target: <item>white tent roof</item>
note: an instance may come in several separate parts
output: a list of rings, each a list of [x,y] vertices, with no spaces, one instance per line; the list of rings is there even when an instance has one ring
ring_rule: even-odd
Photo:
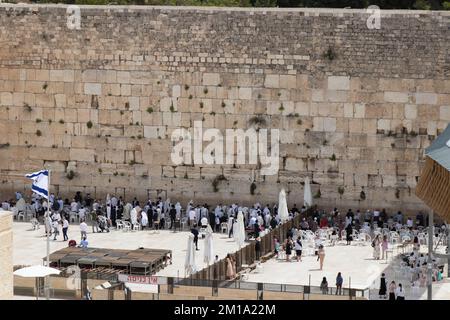
[[[55,275],[60,274],[61,271],[57,269],[52,268],[40,265],[36,265],[34,266],[27,267],[20,269],[16,270],[13,274],[18,276],[25,277],[45,277],[49,275]]]

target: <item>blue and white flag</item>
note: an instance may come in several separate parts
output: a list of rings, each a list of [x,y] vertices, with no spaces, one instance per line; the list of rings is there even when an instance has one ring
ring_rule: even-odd
[[[33,180],[32,187],[32,191],[41,196],[47,199],[48,199],[49,179],[49,174],[48,170],[42,170],[34,173],[28,174],[25,176]]]

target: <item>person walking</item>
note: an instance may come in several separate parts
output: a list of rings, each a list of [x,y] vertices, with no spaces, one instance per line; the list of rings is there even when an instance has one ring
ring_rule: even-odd
[[[67,241],[68,239],[67,233],[69,225],[69,223],[65,216],[63,214],[62,221],[62,227],[63,237],[63,241]]]
[[[387,288],[386,285],[385,273],[382,273],[380,280],[379,297],[381,300],[382,298],[386,299]]]
[[[255,257],[258,262],[260,260],[261,252],[261,238],[259,237],[257,237],[255,243]]]
[[[328,283],[326,277],[323,277],[323,279],[320,285],[320,289],[323,295],[324,294],[328,294]]]
[[[229,280],[234,279],[236,275],[235,272],[234,261],[233,257],[229,254],[227,254],[226,261],[227,269],[226,273],[227,277]]]
[[[175,224],[177,212],[175,208],[175,205],[172,204],[169,213],[171,224],[170,229],[171,229],[175,228]]]
[[[404,291],[401,283],[399,283],[397,289],[395,291],[396,296],[396,300],[405,300],[405,293]]]
[[[285,248],[286,260],[288,262],[290,262],[290,256],[292,253],[292,242],[291,237],[287,237],[289,238],[286,240]]]
[[[384,235],[383,238],[381,245],[382,251],[382,259],[384,260],[386,256],[386,260],[388,258],[387,256],[388,244],[388,240],[386,235]]]
[[[395,281],[392,281],[389,286],[389,300],[396,300],[396,295],[395,297],[396,292],[396,288],[397,288]]]
[[[81,240],[83,240],[83,238],[87,238],[87,232],[88,226],[84,220],[80,223],[80,230],[81,236]]]
[[[379,260],[380,258],[380,235],[377,235],[373,241],[372,243],[373,251],[373,257],[375,260]]]
[[[298,237],[295,243],[295,247],[296,255],[297,262],[301,262],[302,250],[302,245],[300,237]]]
[[[200,250],[198,248],[198,238],[199,232],[196,227],[193,227],[191,230],[191,232],[194,236],[194,243],[196,247],[196,251]]]
[[[317,261],[319,261],[320,265],[320,270],[324,269],[323,268],[323,265],[325,257],[325,253],[324,246],[322,245],[320,245],[318,251],[318,256]]]
[[[336,279],[336,293],[334,294],[339,295],[337,294],[341,295],[342,293],[343,278],[341,274],[341,272],[338,272]]]

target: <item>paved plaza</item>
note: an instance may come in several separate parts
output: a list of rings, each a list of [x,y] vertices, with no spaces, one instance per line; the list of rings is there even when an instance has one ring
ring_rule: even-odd
[[[123,232],[112,229],[109,233],[94,233],[88,232],[88,237],[89,247],[116,249],[136,249],[140,247],[156,249],[167,249],[172,250],[173,264],[166,267],[156,274],[161,276],[184,277],[184,265],[189,232],[175,232],[167,230],[161,230],[156,233],[152,230]],[[34,231],[30,230],[31,224],[22,222],[13,222],[13,259],[14,265],[26,265],[43,264],[42,258],[46,256],[46,239],[44,236],[44,227]],[[225,257],[227,253],[234,252],[239,248],[233,239],[229,239],[227,235],[223,234],[214,233],[214,252],[221,259]],[[196,264],[198,270],[202,269],[207,265],[203,262],[204,250],[204,240],[199,237],[199,251],[196,251]],[[62,234],[57,241],[50,240],[50,253],[68,246],[68,242],[62,242]],[[68,232],[68,238],[80,242],[80,233],[78,225],[70,225]],[[92,227],[87,230],[92,231]]]
[[[380,276],[384,271],[388,283],[392,280],[403,283],[410,299],[426,299],[425,287],[413,292],[406,277],[395,271],[399,260],[389,256],[389,260],[374,260],[372,256],[372,248],[367,245],[354,245],[348,246],[339,244],[325,247],[326,253],[324,268],[321,272],[316,256],[303,256],[301,263],[295,260],[289,261],[273,258],[262,264],[262,269],[258,274],[254,271],[250,273],[247,281],[254,282],[320,286],[323,276],[327,278],[330,287],[334,287],[337,272],[341,272],[344,279],[343,288],[370,289],[370,299],[378,299],[378,289]],[[161,230],[156,233],[152,230],[129,232],[111,230],[111,233],[88,233],[89,246],[93,247],[117,249],[135,249],[140,247],[172,250],[173,258],[173,264],[167,266],[156,274],[161,276],[184,277],[184,263],[189,232],[175,232],[167,230]],[[30,230],[30,223],[16,222],[13,225],[14,265],[24,265],[41,264],[46,254],[46,244],[43,227],[36,231]],[[227,253],[233,253],[238,249],[237,244],[225,234],[214,233],[214,251],[221,259],[225,257]],[[450,284],[446,278],[443,282],[434,285],[433,299],[450,299]],[[199,242],[199,249],[196,253],[196,264],[199,271],[206,266],[203,260],[204,244],[200,237]],[[50,253],[68,246],[66,242],[62,242],[61,237],[56,241],[50,240]],[[70,225],[68,234],[70,239],[80,240],[79,225]],[[401,250],[394,250],[394,256],[400,254]]]

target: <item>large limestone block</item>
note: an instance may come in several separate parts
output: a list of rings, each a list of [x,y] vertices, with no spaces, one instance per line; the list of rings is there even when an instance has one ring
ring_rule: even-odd
[[[279,88],[280,86],[280,77],[279,75],[271,74],[267,74],[265,79],[264,86],[267,88]]]
[[[102,84],[100,83],[85,83],[84,86],[84,93],[88,95],[101,95],[102,93]]]
[[[215,86],[220,84],[220,74],[218,73],[204,73],[203,76],[203,84],[206,85],[211,85]]]
[[[83,149],[71,148],[70,151],[70,159],[74,161],[79,161],[94,162],[94,157],[95,151],[91,149]]]
[[[384,99],[386,102],[401,103],[407,103],[409,100],[408,94],[404,92],[397,92],[388,91],[384,92]]]
[[[329,76],[328,79],[328,89],[331,90],[349,90],[350,88],[350,77],[346,76]]]

